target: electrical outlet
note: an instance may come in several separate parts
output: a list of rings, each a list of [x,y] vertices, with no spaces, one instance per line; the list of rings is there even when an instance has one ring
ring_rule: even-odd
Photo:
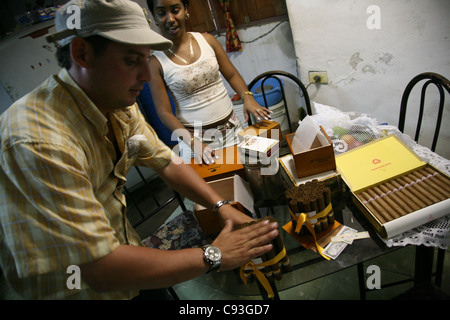
[[[310,71],[309,74],[309,82],[311,83],[315,83],[328,84],[328,79],[327,72],[325,71]]]

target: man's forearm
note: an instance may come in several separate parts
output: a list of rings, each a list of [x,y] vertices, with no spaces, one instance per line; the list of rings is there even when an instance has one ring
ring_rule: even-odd
[[[121,245],[108,255],[92,262],[81,265],[81,277],[86,281],[89,286],[98,291],[107,291],[138,290],[170,287],[175,284],[192,279],[208,271],[209,266],[204,262],[201,248],[197,248],[178,250],[163,250],[125,245]]]

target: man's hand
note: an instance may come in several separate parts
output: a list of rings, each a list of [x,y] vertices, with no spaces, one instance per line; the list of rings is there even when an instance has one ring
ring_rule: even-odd
[[[278,223],[272,223],[267,220],[263,220],[262,222],[253,224],[247,227],[233,231],[233,224],[231,220],[227,220],[224,228],[212,244],[220,249],[222,253],[222,263],[219,271],[224,271],[233,269],[241,266],[249,261],[258,257],[266,253],[272,249],[272,245],[268,243],[278,235]]]

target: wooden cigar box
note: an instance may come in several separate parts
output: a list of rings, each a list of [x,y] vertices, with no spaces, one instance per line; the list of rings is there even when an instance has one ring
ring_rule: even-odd
[[[395,135],[390,135],[337,156],[336,161],[337,169],[352,193],[354,202],[360,209],[382,238],[387,239],[431,221],[450,214],[450,177],[423,161]]]
[[[271,120],[263,120],[258,122],[239,132],[238,133],[239,142],[243,141],[245,136],[248,135],[258,136],[281,141],[283,140],[281,128],[279,123]]]
[[[315,179],[321,181],[325,182],[325,185],[330,188],[333,194],[337,194],[343,191],[343,185],[342,181],[340,177],[340,173],[335,170],[331,170],[323,172],[309,176],[300,178],[297,175],[294,159],[292,154],[288,154],[279,158],[281,169],[282,176],[284,180],[289,187],[299,186],[299,185]]]
[[[332,142],[322,127],[319,128],[326,139],[328,143],[323,143],[316,137],[310,149],[305,151],[299,152],[293,147],[292,143],[295,133],[292,133],[285,136],[291,153],[293,157],[297,175],[298,178],[301,178],[336,169],[335,156]]]
[[[229,201],[233,207],[240,211],[252,216],[255,214],[253,204],[253,197],[248,183],[237,174],[233,176],[208,182],[213,189],[225,200]],[[194,214],[203,232],[207,235],[215,234],[220,232],[222,228],[219,217],[213,214],[212,209],[206,208],[199,204],[195,203],[194,206]]]
[[[210,165],[196,163],[193,157],[190,164],[199,175],[206,181],[211,181],[228,177],[232,177],[233,175],[238,174],[241,176],[244,176],[244,168],[240,160],[240,154],[238,150],[236,145],[230,147],[219,150],[216,150],[216,154],[219,158],[215,160],[215,163]]]

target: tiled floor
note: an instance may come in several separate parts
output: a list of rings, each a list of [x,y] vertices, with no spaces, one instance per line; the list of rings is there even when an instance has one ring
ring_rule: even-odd
[[[330,275],[278,293],[281,299],[292,300],[355,300],[360,299],[356,266]],[[400,249],[373,260],[364,263],[364,270],[370,265],[376,265],[380,267],[382,285],[388,283],[395,282],[411,278],[414,271],[413,263],[415,251],[415,247],[409,246]],[[241,296],[231,295],[211,284],[207,274],[201,277],[173,286],[181,300],[223,300],[227,299],[260,300],[262,296]],[[412,282],[390,287],[379,290],[375,289],[366,293],[366,300],[392,299],[412,288]],[[137,230],[144,237],[148,236],[149,230],[153,230],[165,220],[170,220],[182,211],[175,206],[148,220],[146,225]],[[450,252],[446,250],[443,277],[441,288],[445,295],[450,296]],[[164,198],[167,193],[159,182],[153,182],[152,189],[158,190],[158,196]],[[188,208],[193,205],[187,199],[186,203]],[[437,250],[434,255],[437,256]]]

